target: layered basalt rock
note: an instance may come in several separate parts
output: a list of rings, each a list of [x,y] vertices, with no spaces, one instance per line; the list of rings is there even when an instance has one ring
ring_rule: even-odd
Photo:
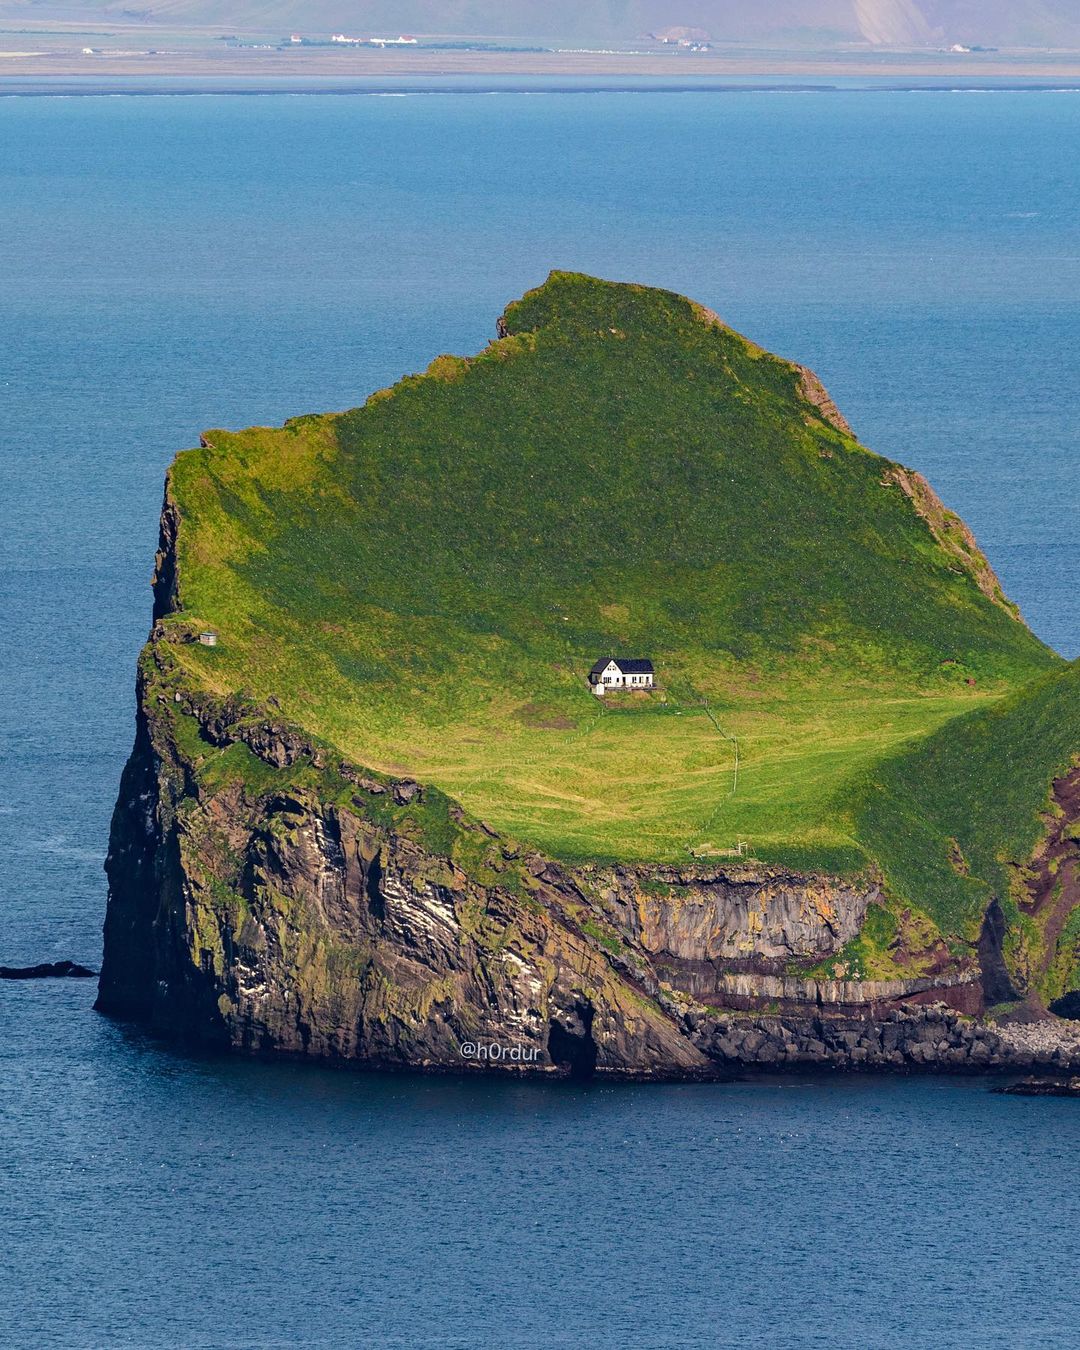
[[[612,898],[624,903],[628,925],[651,955],[673,961],[729,962],[748,958],[765,961],[831,956],[859,934],[868,904],[880,898],[880,888],[873,884],[854,885],[823,875],[805,875],[779,868],[734,865],[707,871],[651,868],[642,873],[625,868],[615,875]]]
[[[695,1020],[695,1039],[720,1065],[763,1068],[817,1068],[881,1070],[984,1071],[1028,1066],[1060,1070],[1080,1065],[1080,1031],[1049,1022],[1040,1024],[1038,1032],[1025,1025],[988,1026],[940,1004],[925,1008],[914,1006],[889,1009],[876,1018],[829,1015],[821,1010],[807,1017],[713,1017]]]

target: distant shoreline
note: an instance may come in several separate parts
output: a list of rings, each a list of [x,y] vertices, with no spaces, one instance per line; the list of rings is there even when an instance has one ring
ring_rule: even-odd
[[[689,79],[591,75],[491,75],[422,76],[310,77],[250,75],[179,75],[45,76],[13,75],[0,70],[0,99],[17,97],[216,96],[342,95],[384,97],[418,95],[571,94],[632,93],[657,94],[822,93],[1080,93],[1080,74],[1073,78],[1022,79],[1005,77],[994,80],[965,81],[936,78],[919,81],[886,77],[789,80],[765,77],[723,77]]]
[[[538,80],[548,92],[588,89],[682,92],[692,90],[843,88],[1048,89],[1080,87],[1080,52],[1003,51],[956,54],[934,51],[879,51],[861,48],[799,52],[777,50],[726,48],[704,54],[651,51],[534,50],[356,49],[226,45],[209,34],[128,28],[107,34],[62,32],[36,34],[0,29],[0,94],[29,94],[349,92],[426,92],[439,83],[441,92],[465,86],[472,92],[518,89]]]

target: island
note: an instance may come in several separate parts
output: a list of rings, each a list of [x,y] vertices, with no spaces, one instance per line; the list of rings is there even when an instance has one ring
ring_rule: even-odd
[[[155,574],[152,631],[138,663],[136,736],[113,816],[99,1010],[195,1044],[376,1068],[664,1079],[722,1077],[749,1067],[1080,1070],[1080,984],[1080,672],[1030,632],[967,528],[919,474],[862,446],[816,376],[748,341],[702,305],[667,291],[557,272],[507,308],[487,349],[470,358],[446,355],[352,410],[236,432],[208,431],[168,472]]]

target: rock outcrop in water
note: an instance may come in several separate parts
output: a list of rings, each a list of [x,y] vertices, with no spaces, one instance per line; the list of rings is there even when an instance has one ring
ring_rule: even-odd
[[[1063,1079],[1031,1077],[1003,1087],[998,1090],[1007,1095],[1080,1098],[1080,1077],[1075,1077]]]
[[[98,972],[67,959],[55,962],[41,963],[26,967],[14,967],[0,966],[0,979],[13,980],[22,980],[56,978],[94,978]]]
[[[425,373],[341,416],[296,419],[280,432],[209,433],[202,450],[180,457],[166,487],[154,588],[154,629],[140,659],[136,743],[125,769],[109,841],[109,898],[98,1007],[168,1034],[252,1054],[278,1054],[380,1067],[646,1078],[715,1077],[742,1066],[950,1070],[1080,1065],[1080,677],[1024,627],[970,533],[918,475],[859,446],[819,380],[729,331],[712,313],[670,294],[562,273],[509,308],[498,341],[476,359],[438,358]],[[660,791],[624,811],[617,849],[601,829],[575,852],[618,859],[650,812],[659,855],[686,863],[557,862],[559,837],[543,834],[559,780],[517,785],[516,819],[546,853],[482,822],[434,785],[409,774],[454,718],[497,770],[508,681],[522,712],[535,669],[564,714],[549,717],[538,703],[539,728],[574,729],[580,701],[596,703],[572,673],[585,646],[606,650],[635,621],[665,634],[670,668],[727,744],[707,702],[693,692],[685,654],[733,705],[763,698],[751,727],[777,747],[769,855],[785,866],[747,857],[722,836],[674,843],[662,829],[681,816]],[[709,753],[682,761],[714,823],[743,806],[725,762]],[[855,691],[872,722],[863,756],[832,761],[831,730],[852,739],[846,719],[835,720],[837,689]],[[367,754],[365,737],[389,724],[399,739],[377,758],[397,775],[357,763]],[[616,577],[610,593],[564,598],[583,573]],[[819,801],[787,795],[783,774],[809,776]],[[632,761],[633,726],[624,721],[613,769]],[[817,739],[791,749],[791,728],[809,722]],[[953,710],[941,725],[923,719],[937,698]],[[537,517],[535,482],[547,478],[546,521]],[[534,764],[566,743],[531,741]],[[919,726],[897,737],[895,706]],[[424,699],[448,687],[467,701]],[[427,751],[412,751],[409,737],[421,727]],[[754,662],[774,679],[765,697]]]

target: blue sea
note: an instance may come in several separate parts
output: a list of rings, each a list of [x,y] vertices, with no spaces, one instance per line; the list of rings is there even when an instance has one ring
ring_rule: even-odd
[[[99,964],[108,820],[133,728],[133,664],[149,623],[149,582],[164,468],[203,431],[348,406],[443,351],[474,352],[491,337],[502,306],[558,266],[688,292],[760,343],[816,369],[865,443],[922,471],[968,522],[1036,632],[1067,657],[1080,655],[1075,538],[1080,500],[1080,95],[1047,91],[549,91],[534,81],[530,92],[0,99],[0,965],[67,958]],[[1080,1344],[1078,1104],[994,1096],[986,1079],[791,1079],[716,1086],[618,1087],[397,1078],[185,1057],[92,1013],[93,982],[0,982],[0,1344],[16,1346],[1071,1346]]]

